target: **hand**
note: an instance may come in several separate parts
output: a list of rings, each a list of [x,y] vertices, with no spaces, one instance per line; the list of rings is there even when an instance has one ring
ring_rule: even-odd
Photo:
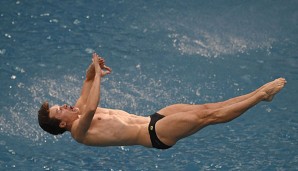
[[[93,53],[92,58],[93,65],[95,69],[95,73],[100,73],[101,71],[101,67],[99,65],[99,56],[95,53]]]
[[[104,77],[105,75],[110,74],[112,70],[111,69],[111,68],[106,66],[105,63],[104,59],[100,57],[95,53],[93,53],[93,55],[92,60],[95,67],[95,71],[96,73],[100,73],[100,76]]]
[[[104,66],[103,70],[102,68],[100,73],[101,77],[105,77],[103,76],[110,74],[112,70],[110,68],[106,66]]]
[[[103,69],[105,65],[105,61],[102,57],[98,57],[99,64],[102,69]]]
[[[109,71],[110,74],[112,72],[111,68],[106,66],[105,63],[105,62],[104,58],[100,57],[99,58],[98,57],[99,61],[100,68],[105,70]]]

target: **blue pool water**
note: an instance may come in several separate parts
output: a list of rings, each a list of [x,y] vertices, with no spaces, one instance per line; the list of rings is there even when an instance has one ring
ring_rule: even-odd
[[[0,3],[0,170],[130,170],[263,170],[298,170],[298,96],[297,92],[298,78],[298,0],[276,1],[230,1],[173,0],[169,1],[124,0],[102,1],[65,1],[45,0],[39,1],[5,0]],[[94,50],[105,58],[107,64],[113,69],[113,73],[103,80],[101,106],[105,107],[123,109],[143,116],[148,115],[165,106],[174,103],[201,103],[218,101],[246,93],[271,80],[281,76],[287,78],[288,83],[284,90],[277,95],[273,102],[259,104],[244,115],[229,123],[210,126],[192,136],[178,142],[174,148],[164,151],[137,146],[127,147],[111,147],[103,148],[83,146],[72,140],[69,134],[61,136],[51,136],[40,129],[37,122],[37,111],[44,99],[52,103],[73,104],[78,97],[86,69],[91,60],[91,54]]]

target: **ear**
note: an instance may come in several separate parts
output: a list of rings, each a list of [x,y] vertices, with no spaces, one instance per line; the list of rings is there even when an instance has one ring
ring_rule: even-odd
[[[65,128],[66,126],[66,122],[62,121],[61,121],[59,125],[60,128]]]

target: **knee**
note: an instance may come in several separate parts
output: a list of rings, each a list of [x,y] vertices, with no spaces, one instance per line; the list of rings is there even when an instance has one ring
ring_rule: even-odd
[[[203,119],[206,124],[209,125],[221,123],[223,122],[223,119],[221,115],[220,116],[220,111],[215,109],[210,109],[209,108],[205,109],[202,113],[203,113],[201,119]]]
[[[201,104],[200,107],[204,110],[211,109],[208,104]]]

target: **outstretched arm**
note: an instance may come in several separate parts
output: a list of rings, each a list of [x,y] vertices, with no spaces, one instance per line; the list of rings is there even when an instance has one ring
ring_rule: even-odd
[[[82,111],[85,107],[87,101],[88,95],[89,97],[90,90],[93,84],[94,78],[96,72],[95,69],[93,61],[89,66],[86,72],[86,78],[84,82],[82,87],[81,94],[75,105],[77,107]],[[96,57],[97,58],[101,69],[102,69],[106,70],[106,74],[109,74],[111,71],[111,69],[105,65],[105,63],[104,59],[99,57],[96,53],[93,53],[93,54],[92,58]]]
[[[100,82],[102,77],[109,73],[108,71],[103,71],[99,65],[98,57],[95,55],[94,54],[92,59],[94,67],[95,73],[92,83],[90,91],[88,96],[87,99],[85,107],[81,113],[83,114],[79,121],[77,128],[72,132],[74,136],[76,136],[77,141],[78,140],[83,139],[90,126],[92,120],[95,113],[100,100]]]

